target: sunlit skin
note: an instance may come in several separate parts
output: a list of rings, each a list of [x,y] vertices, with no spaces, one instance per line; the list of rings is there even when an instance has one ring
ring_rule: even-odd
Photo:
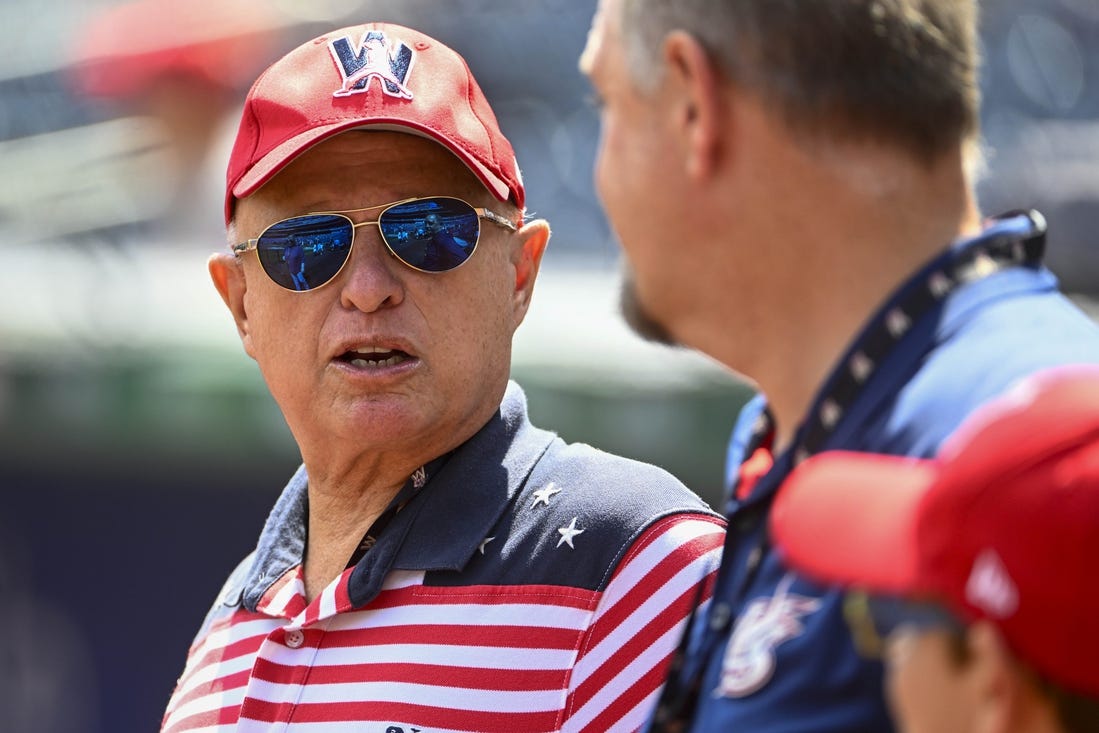
[[[902,628],[891,634],[886,649],[888,699],[894,716],[904,733],[969,733],[972,729],[972,707],[968,699],[969,690],[966,686],[964,671],[951,656],[946,632],[936,630],[924,631]]]
[[[310,598],[340,572],[358,540],[416,468],[460,445],[477,431],[498,408],[510,373],[511,337],[526,313],[549,230],[544,221],[533,221],[514,234],[484,221],[476,253],[461,267],[442,274],[418,273],[388,253],[376,227],[358,227],[350,260],[333,282],[305,294],[283,290],[265,275],[255,254],[212,256],[209,266],[215,285],[232,312],[246,352],[255,359],[298,444],[310,478],[306,589]],[[304,153],[253,195],[237,203],[236,239],[256,237],[270,223],[307,212],[355,209],[417,196],[452,195],[519,220],[518,213],[495,200],[459,160],[438,144],[416,136],[391,132],[350,132],[333,137]],[[397,364],[380,366],[351,365],[349,350],[380,346],[400,356]],[[369,221],[377,210],[351,215],[355,221]]]
[[[900,627],[888,637],[885,654],[887,698],[899,733],[1060,733],[1064,730],[1049,697],[1040,689],[1035,673],[1017,658],[993,623],[978,620],[965,631],[965,659],[959,659],[947,631],[935,629],[923,630]]]
[[[756,92],[730,80],[695,38],[683,31],[671,31],[651,54],[657,70],[643,89],[633,80],[622,27],[621,0],[601,0],[580,63],[601,103],[601,137],[595,167],[596,188],[628,260],[629,278],[639,309],[657,328],[642,329],[698,350],[755,383],[766,395],[777,424],[776,449],[785,448],[821,383],[870,313],[911,273],[955,239],[980,229],[980,218],[965,171],[962,146],[936,161],[915,160],[898,146],[829,138],[825,120],[817,137],[788,127],[783,114]]]
[[[675,138],[660,110],[660,93],[650,95],[639,92],[628,77],[627,62],[620,42],[617,3],[600,3],[580,65],[591,80],[601,108],[601,137],[595,168],[595,183],[602,203],[628,257],[625,300],[632,304],[627,312],[633,326],[662,341],[675,339],[665,332],[668,323],[651,321],[653,315],[683,311],[691,305],[681,300],[687,293],[675,284],[693,276],[690,263],[677,262],[674,254],[680,246],[680,233],[690,234],[690,222],[684,222],[676,192],[681,190],[684,172],[671,143]]]

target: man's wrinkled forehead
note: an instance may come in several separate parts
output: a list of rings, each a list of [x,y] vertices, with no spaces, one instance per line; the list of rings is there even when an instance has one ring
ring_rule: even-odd
[[[235,202],[231,236],[255,235],[269,224],[288,216],[314,211],[355,208],[411,196],[438,195],[455,195],[477,205],[489,205],[496,200],[492,193],[448,148],[424,136],[397,130],[355,129],[333,136],[308,149],[291,161],[255,192]],[[380,179],[365,173],[372,169],[389,171]]]
[[[492,198],[492,193],[451,150],[434,139],[405,129],[392,129],[377,126],[349,130],[330,137],[304,151],[275,174],[256,193],[290,188],[296,194],[302,187],[320,190],[354,191],[368,197],[378,188],[384,196],[384,190],[394,186],[416,187],[421,181],[425,189],[437,194],[443,189],[481,198],[482,194]],[[386,171],[384,176],[370,175],[366,173]]]

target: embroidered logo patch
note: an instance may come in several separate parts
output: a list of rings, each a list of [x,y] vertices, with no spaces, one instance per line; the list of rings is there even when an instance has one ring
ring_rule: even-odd
[[[976,558],[965,588],[966,599],[975,606],[982,609],[995,618],[1007,618],[1015,613],[1019,605],[1019,593],[1002,560],[992,549],[986,549]]]
[[[821,604],[819,599],[789,594],[788,589],[793,577],[788,574],[780,583],[772,597],[757,599],[748,604],[737,622],[726,649],[718,693],[723,696],[736,698],[750,695],[765,686],[773,675],[776,663],[775,649],[779,644],[802,634],[804,630],[801,618],[817,610]]]
[[[333,96],[344,97],[369,91],[373,79],[377,78],[382,91],[389,96],[412,100],[413,94],[406,84],[414,62],[414,51],[400,40],[388,38],[383,31],[367,31],[357,46],[353,46],[351,40],[345,37],[330,41],[329,47],[343,81],[341,87],[334,92]]]

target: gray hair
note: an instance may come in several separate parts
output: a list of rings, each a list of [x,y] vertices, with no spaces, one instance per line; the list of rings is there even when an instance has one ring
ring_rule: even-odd
[[[899,144],[921,158],[932,159],[963,144],[975,141],[979,131],[977,0],[623,0],[621,23],[628,62],[638,89],[651,91],[661,79],[660,48],[671,30],[682,29],[698,40],[727,79],[754,91],[796,131],[836,138],[871,139]]]

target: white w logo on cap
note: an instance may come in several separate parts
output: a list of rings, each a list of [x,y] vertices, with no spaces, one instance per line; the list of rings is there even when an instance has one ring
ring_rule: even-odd
[[[342,87],[334,92],[334,96],[341,97],[369,91],[372,78],[378,78],[382,91],[391,96],[412,100],[413,94],[405,84],[410,72],[414,58],[413,50],[397,39],[389,40],[383,31],[367,31],[357,47],[353,47],[349,39],[345,37],[334,40],[329,43],[330,50],[343,79]]]
[[[1012,615],[1018,609],[1019,597],[1017,588],[1000,557],[989,548],[979,554],[975,560],[965,590],[966,599],[975,606],[982,609],[992,616],[998,618],[1005,618]]]

